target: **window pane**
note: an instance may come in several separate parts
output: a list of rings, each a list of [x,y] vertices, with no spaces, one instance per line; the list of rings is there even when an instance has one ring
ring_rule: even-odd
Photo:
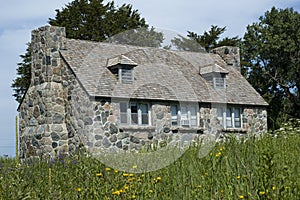
[[[120,112],[124,112],[123,113],[127,112],[127,103],[125,103],[121,102],[120,105]]]
[[[140,108],[143,114],[144,113],[148,113],[148,104],[140,104]]]
[[[127,124],[127,113],[122,113],[120,114],[121,122],[121,123],[126,124]]]
[[[136,113],[131,113],[131,124],[135,125],[138,124],[138,114]]]
[[[142,121],[141,119],[143,125],[146,124],[148,124],[149,123],[148,118],[148,104],[140,104],[140,108],[142,115],[141,114],[142,119]]]
[[[178,106],[176,105],[171,105],[170,109],[171,113],[171,125],[175,126],[178,125]]]
[[[138,111],[137,104],[135,103],[131,103],[130,107],[131,111],[131,124],[138,124]]]
[[[239,108],[235,108],[234,111],[234,120],[235,126],[236,128],[240,128],[241,127],[241,123],[240,116],[241,110]]]
[[[146,114],[142,114],[142,124],[148,124],[149,122],[148,113]]]
[[[232,113],[230,108],[227,108],[226,111],[226,127],[230,127],[228,128],[232,127]]]

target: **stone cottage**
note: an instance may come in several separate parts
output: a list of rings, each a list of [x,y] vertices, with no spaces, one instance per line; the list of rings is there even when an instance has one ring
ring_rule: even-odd
[[[20,117],[20,156],[24,158],[31,156],[53,155],[61,149],[72,154],[79,146],[92,147],[93,151],[99,148],[129,150],[138,149],[147,144],[162,144],[172,136],[187,133],[195,135],[208,134],[212,132],[226,133],[231,132],[246,133],[250,131],[261,133],[267,131],[267,123],[266,102],[245,79],[240,72],[240,66],[239,49],[235,47],[222,47],[215,49],[210,53],[185,52],[153,48],[69,39],[65,37],[65,27],[44,26],[32,31],[32,43],[33,47],[32,58],[31,83],[18,109]]]

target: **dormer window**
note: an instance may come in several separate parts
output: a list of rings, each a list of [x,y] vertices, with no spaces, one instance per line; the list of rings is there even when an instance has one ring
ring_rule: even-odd
[[[134,72],[133,68],[127,68],[123,66],[119,66],[118,70],[118,74],[119,82],[122,83],[132,83],[134,79]]]
[[[226,76],[228,73],[228,71],[216,64],[212,65],[211,65],[201,68],[200,69],[200,74],[210,85],[216,89],[222,89],[226,88]]]
[[[134,80],[134,67],[138,66],[137,65],[134,61],[127,57],[123,55],[119,55],[119,56],[108,59],[106,67],[114,74],[121,84],[122,83],[132,83]]]
[[[213,76],[213,80],[214,88],[217,89],[222,89],[226,88],[226,75],[224,74],[216,74]]]

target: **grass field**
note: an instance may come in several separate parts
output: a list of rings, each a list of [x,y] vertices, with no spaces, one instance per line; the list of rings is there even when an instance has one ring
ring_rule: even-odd
[[[72,158],[61,155],[56,159],[51,161],[41,160],[29,161],[20,165],[15,159],[0,158],[0,199],[6,200],[13,199],[139,199],[161,199],[165,200],[190,199],[278,199],[300,199],[300,138],[299,127],[294,128],[287,126],[272,134],[266,134],[259,138],[250,137],[244,140],[237,140],[233,137],[229,137],[227,141],[217,144],[207,157],[199,158],[199,146],[191,146],[180,159],[167,167],[157,171],[144,173],[129,173],[115,170],[100,163],[97,159],[81,154]],[[134,170],[140,166],[132,166]]]

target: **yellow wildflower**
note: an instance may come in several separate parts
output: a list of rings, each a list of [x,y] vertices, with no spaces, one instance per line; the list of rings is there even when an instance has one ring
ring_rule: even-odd
[[[159,177],[156,178],[157,181],[160,181],[161,179],[160,175]]]
[[[237,176],[237,179],[240,179],[240,176]]]
[[[131,177],[133,177],[135,175],[131,173],[131,174],[128,175]]]
[[[120,191],[118,190],[111,193],[114,195],[120,195]]]
[[[110,171],[112,169],[108,167],[104,169],[107,171]]]
[[[244,196],[242,195],[239,196],[240,199],[244,199]]]
[[[124,189],[127,190],[129,187],[126,185],[124,185]]]
[[[265,191],[260,191],[259,193],[260,195],[264,195],[265,193]]]
[[[153,193],[153,189],[152,191],[150,188],[149,193]]]
[[[118,173],[118,170],[114,170],[115,173]]]
[[[104,175],[101,173],[97,173],[96,175],[97,177],[102,176]]]
[[[219,157],[221,154],[221,152],[218,152],[216,155],[216,157]]]
[[[137,197],[134,195],[132,195],[131,198],[134,199]]]
[[[79,186],[76,190],[77,192],[81,192],[82,190]]]
[[[125,173],[123,173],[124,178],[125,177],[129,176],[129,174]]]
[[[131,168],[136,169],[138,167],[135,165]]]
[[[276,190],[276,186],[274,186],[273,185],[272,190]]]

